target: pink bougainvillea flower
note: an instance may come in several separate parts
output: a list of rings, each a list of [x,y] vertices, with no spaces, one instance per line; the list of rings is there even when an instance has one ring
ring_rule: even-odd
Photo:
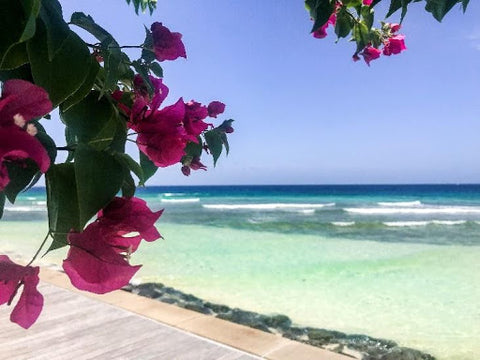
[[[401,25],[397,23],[393,23],[395,24],[390,24],[390,28],[392,33],[395,33],[399,31],[401,27]]]
[[[156,78],[152,76],[149,76],[150,82],[152,83],[154,90],[153,97],[150,97],[147,87],[142,77],[137,74],[134,79],[134,90],[137,98],[139,97],[143,98],[145,102],[149,105],[150,109],[154,110],[158,109],[167,96],[168,96],[169,90],[167,86],[163,84],[163,80],[160,78]]]
[[[208,108],[208,116],[210,117],[217,118],[218,115],[223,113],[225,110],[225,104],[219,101],[213,101],[208,105],[207,110]]]
[[[48,94],[41,88],[27,81],[14,79],[6,81],[3,86],[2,95],[0,99],[0,193],[7,186],[10,181],[6,165],[7,162],[12,162],[23,161],[29,157],[38,165],[40,172],[46,172],[50,165],[50,160],[46,151],[41,144],[34,136],[37,132],[36,126],[26,123],[32,119],[46,114],[51,110],[52,105],[48,98]]]
[[[154,224],[162,214],[163,210],[156,212],[151,211],[144,200],[134,197],[130,198],[120,197],[115,197],[104,209],[99,212],[97,221],[108,231],[122,235],[133,232],[138,232],[141,238],[147,241],[154,241],[161,237]],[[132,250],[135,251],[137,247]]]
[[[330,24],[334,26],[336,23],[336,12],[333,12],[326,23],[313,32],[313,36],[316,38],[320,39],[325,38],[328,34],[326,31]]]
[[[363,5],[368,6],[370,6],[372,4],[373,0],[363,0]]]
[[[178,57],[182,57],[186,58],[186,53],[184,45],[181,39],[182,35],[176,32],[172,32],[166,27],[161,24],[163,23],[156,22],[152,24],[151,28],[153,40],[153,49],[155,53],[156,58],[158,61],[173,60],[177,59]]]
[[[70,247],[67,257],[63,262],[63,268],[74,286],[79,289],[101,294],[115,290],[127,285],[136,272],[140,269],[141,265],[131,266],[125,256],[121,253],[105,239],[101,223],[94,222],[88,226],[83,232],[79,233],[70,232],[68,236],[68,240]],[[137,245],[138,239],[135,237],[130,238],[126,237],[124,241],[130,240],[132,246]]]
[[[14,263],[5,255],[0,255],[0,305],[7,303],[10,304],[18,291],[19,287],[23,285],[23,290],[21,295],[10,316],[11,321],[16,323],[27,330],[38,318],[43,308],[43,297],[37,289],[39,281],[39,267],[23,266]]]
[[[383,53],[384,55],[389,56],[393,54],[398,54],[407,49],[406,48],[404,41],[405,37],[404,35],[395,35],[386,40],[384,44]]]
[[[0,126],[6,126],[15,124],[14,117],[17,115],[21,116],[27,122],[33,119],[44,115],[51,111],[52,106],[47,93],[44,89],[27,81],[16,79],[5,81],[3,88],[2,95],[0,99]]]
[[[17,126],[12,126],[0,127],[0,193],[7,186],[10,181],[6,165],[7,162],[14,162],[23,161],[28,158],[32,159],[37,165],[40,171],[44,173],[47,171],[50,165],[50,159],[46,151],[39,141],[28,133]]]
[[[166,167],[174,164],[180,161],[185,152],[184,150],[189,137],[183,126],[183,122],[185,115],[185,106],[183,99],[179,99],[174,105],[168,106],[158,111],[153,111],[140,122],[137,125],[135,129],[138,133],[137,144],[140,150],[158,167]]]
[[[381,53],[381,50],[378,49],[371,46],[368,46],[359,54],[362,55],[364,59],[368,66],[370,66],[370,63],[371,61],[379,58]]]
[[[360,61],[360,56],[359,58],[358,54],[354,54],[352,57],[352,60],[355,62]]]
[[[183,121],[184,126],[186,131],[188,135],[191,135],[190,140],[196,142],[197,142],[197,136],[207,129],[209,125],[203,121],[208,115],[207,107],[192,100],[185,104],[185,115]]]

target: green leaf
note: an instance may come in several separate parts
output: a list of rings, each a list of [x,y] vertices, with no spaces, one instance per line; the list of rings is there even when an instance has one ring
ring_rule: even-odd
[[[99,93],[96,91],[92,91],[83,100],[72,106],[64,112],[63,103],[60,107],[60,116],[62,120],[71,130],[70,136],[74,135],[79,143],[89,144],[97,149],[103,149],[110,145],[115,136],[117,119],[115,110],[106,97],[99,98]]]
[[[347,37],[350,33],[352,29],[353,25],[353,21],[346,8],[342,7],[338,13],[337,16],[337,20],[335,26],[335,33],[337,34],[338,38],[343,38]]]
[[[110,145],[110,149],[111,149],[116,152],[120,153],[124,153],[125,151],[125,146],[127,138],[127,131],[126,122],[121,118],[117,111],[115,111],[116,124],[116,128],[115,132],[114,137],[111,144]]]
[[[137,176],[140,182],[139,185],[144,185],[145,180],[144,177],[144,173],[142,168],[130,155],[123,153],[115,153],[114,156],[120,163],[122,163],[125,168],[128,169],[128,173],[131,171]]]
[[[33,37],[36,27],[35,20],[38,15],[40,7],[40,0],[15,0],[17,1],[2,0],[0,6],[0,35],[0,68],[4,67],[3,63],[7,57],[11,57],[10,50],[19,43],[23,42]]]
[[[114,40],[113,36],[95,22],[92,17],[80,12],[76,12],[72,14],[71,23],[77,25],[90,33],[98,39],[101,43],[100,48],[101,54],[104,59],[104,65],[105,77],[104,86],[102,90],[102,95],[105,91],[112,90],[116,87],[118,79],[123,75],[121,66],[123,56],[118,43]]]
[[[25,22],[25,27],[21,37],[19,41],[23,42],[28,40],[34,36],[36,29],[36,19],[39,14],[41,7],[41,0],[21,0],[20,2],[22,5],[24,12],[26,21]]]
[[[310,14],[311,18],[314,20],[314,24],[312,28],[311,33],[315,31],[326,23],[331,15],[335,9],[335,1],[327,0],[306,0],[305,5]]]
[[[46,175],[47,201],[49,228],[53,235],[53,241],[48,251],[50,251],[67,245],[67,235],[70,230],[81,231],[78,200],[76,184],[74,164],[70,163],[52,165]]]
[[[3,216],[3,215],[5,203],[6,198],[4,193],[2,192],[0,192],[0,220]]]
[[[144,177],[144,183],[150,178],[157,172],[158,168],[144,153],[140,151],[140,165],[143,171]]]
[[[205,133],[205,138],[206,142],[211,154],[212,154],[214,162],[214,166],[216,166],[216,163],[221,154],[223,147],[223,143],[221,135],[221,132],[220,132],[215,129],[214,129]]]
[[[95,80],[100,68],[100,66],[93,56],[90,56],[90,62],[89,71],[82,85],[70,96],[62,103],[62,108],[66,111],[72,106],[76,104],[86,97],[89,94],[93,87]]]
[[[17,68],[25,64],[29,61],[25,43],[18,43],[13,46],[9,49],[8,53],[4,55],[2,66],[1,64],[2,69],[8,70]]]
[[[129,172],[125,174],[125,175],[123,184],[121,188],[123,198],[124,197],[125,197],[129,198],[134,196],[135,194],[136,188],[134,180],[130,173]]]
[[[140,61],[137,60],[132,62],[133,67],[134,67],[137,72],[142,78],[149,94],[151,96],[152,96],[154,92],[154,88],[149,76],[148,70],[147,66],[142,64]]]
[[[30,66],[28,63],[17,68],[10,70],[6,70],[0,71],[0,81],[4,82],[10,79],[22,79],[28,81],[33,82]]]
[[[469,0],[463,0],[462,3],[462,7],[464,12],[465,12],[469,3]]]
[[[114,156],[104,151],[99,151],[87,145],[79,144],[76,149],[74,166],[78,199],[80,224],[81,228],[101,209],[107,205],[115,196],[121,188],[124,182],[124,170],[121,164],[116,160]]]
[[[361,14],[368,29],[371,29],[373,25],[374,19],[374,11],[371,7],[367,6],[363,6],[365,7],[362,7]],[[353,20],[349,17],[352,22],[351,25],[352,28],[353,26]]]
[[[44,88],[49,94],[50,99],[55,107],[78,90],[85,80],[90,70],[90,53],[85,43],[71,30],[68,37],[64,42],[63,45],[57,52],[52,61],[49,60],[45,27],[42,22],[37,22],[37,32],[34,38],[28,42],[27,46],[32,72],[33,78],[36,84]]]
[[[184,151],[185,151],[186,155],[186,156],[195,157],[199,157],[202,155],[203,149],[203,143],[200,137],[198,137],[198,143],[192,142],[192,141],[187,144]]]
[[[67,145],[67,147],[72,148],[72,149],[76,147],[77,143],[77,139],[74,132],[71,127],[66,126],[65,129],[65,137]],[[75,151],[68,150],[68,155],[65,161],[67,164],[67,162],[71,162],[74,158]]]
[[[369,42],[369,30],[365,23],[363,22],[359,22],[354,24],[353,31],[353,39],[356,41],[357,45],[357,53],[361,51]]]
[[[40,17],[45,25],[46,31],[48,54],[48,60],[52,61],[57,52],[59,51],[71,33],[67,23],[63,20],[62,8],[60,4],[57,0],[42,0],[42,5],[40,11]]]
[[[426,0],[425,10],[431,13],[437,21],[441,22],[444,16],[458,3],[462,3],[465,10],[466,4],[461,0]]]
[[[49,156],[52,165],[53,164],[54,164],[56,159],[57,153],[56,145],[53,139],[48,135],[43,127],[37,122],[35,124],[36,128],[37,126],[38,131],[35,137],[36,137],[46,150]]]
[[[156,8],[156,6],[157,0],[133,0],[133,4],[135,9],[137,16],[139,11],[140,7],[143,13],[148,8],[151,15]],[[132,0],[126,0],[127,4],[128,4],[132,3]]]
[[[6,163],[7,170],[9,175],[10,181],[6,187],[5,186],[4,192],[10,202],[14,203],[18,194],[28,186],[38,171],[36,163],[29,159],[21,164],[14,162]]]
[[[157,77],[162,78],[163,78],[163,70],[159,63],[158,63],[155,62],[150,65],[150,69]]]
[[[230,150],[230,149],[227,136],[226,133],[221,133],[221,139],[226,151],[227,156],[228,155]]]
[[[142,54],[142,58],[145,62],[150,63],[154,61],[155,59],[155,54],[152,49],[153,49],[153,37],[151,31],[147,28],[145,27],[146,36],[143,45]]]

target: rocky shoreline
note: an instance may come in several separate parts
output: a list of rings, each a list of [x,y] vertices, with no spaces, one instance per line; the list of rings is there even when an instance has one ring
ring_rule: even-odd
[[[146,283],[138,285],[128,285],[124,290],[143,296],[151,298],[187,309],[195,311],[275,334],[297,341],[346,355],[358,360],[436,360],[433,356],[413,349],[398,346],[394,341],[374,338],[364,335],[350,334],[318,328],[294,326],[288,316],[279,314],[275,315],[265,315],[236,308],[231,308],[225,305],[211,303],[159,283]]]

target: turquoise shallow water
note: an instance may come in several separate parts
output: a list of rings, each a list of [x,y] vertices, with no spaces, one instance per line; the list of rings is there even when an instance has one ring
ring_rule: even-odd
[[[296,323],[392,339],[403,345],[424,350],[442,359],[475,360],[480,352],[480,270],[479,255],[480,187],[448,188],[401,188],[393,193],[392,188],[380,189],[342,188],[335,193],[330,189],[319,189],[325,193],[313,193],[313,189],[292,190],[238,189],[175,188],[148,190],[142,194],[153,208],[166,207],[166,212],[157,225],[166,239],[143,245],[133,257],[132,263],[144,263],[136,281],[157,281],[209,300],[259,312],[288,314]],[[41,210],[43,200],[40,194],[23,198],[22,210],[11,210],[0,224],[0,249],[34,253],[33,238],[40,242],[46,230],[45,212]],[[46,256],[47,261],[60,262],[66,251],[62,249]]]

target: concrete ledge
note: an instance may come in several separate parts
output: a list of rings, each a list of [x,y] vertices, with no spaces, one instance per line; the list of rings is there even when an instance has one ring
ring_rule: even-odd
[[[51,269],[42,267],[40,277],[42,281],[129,311],[174,327],[266,359],[275,360],[352,360],[346,356],[290,340],[268,333],[182,308],[120,290],[103,295],[99,295],[81,291],[73,287],[65,274]]]

